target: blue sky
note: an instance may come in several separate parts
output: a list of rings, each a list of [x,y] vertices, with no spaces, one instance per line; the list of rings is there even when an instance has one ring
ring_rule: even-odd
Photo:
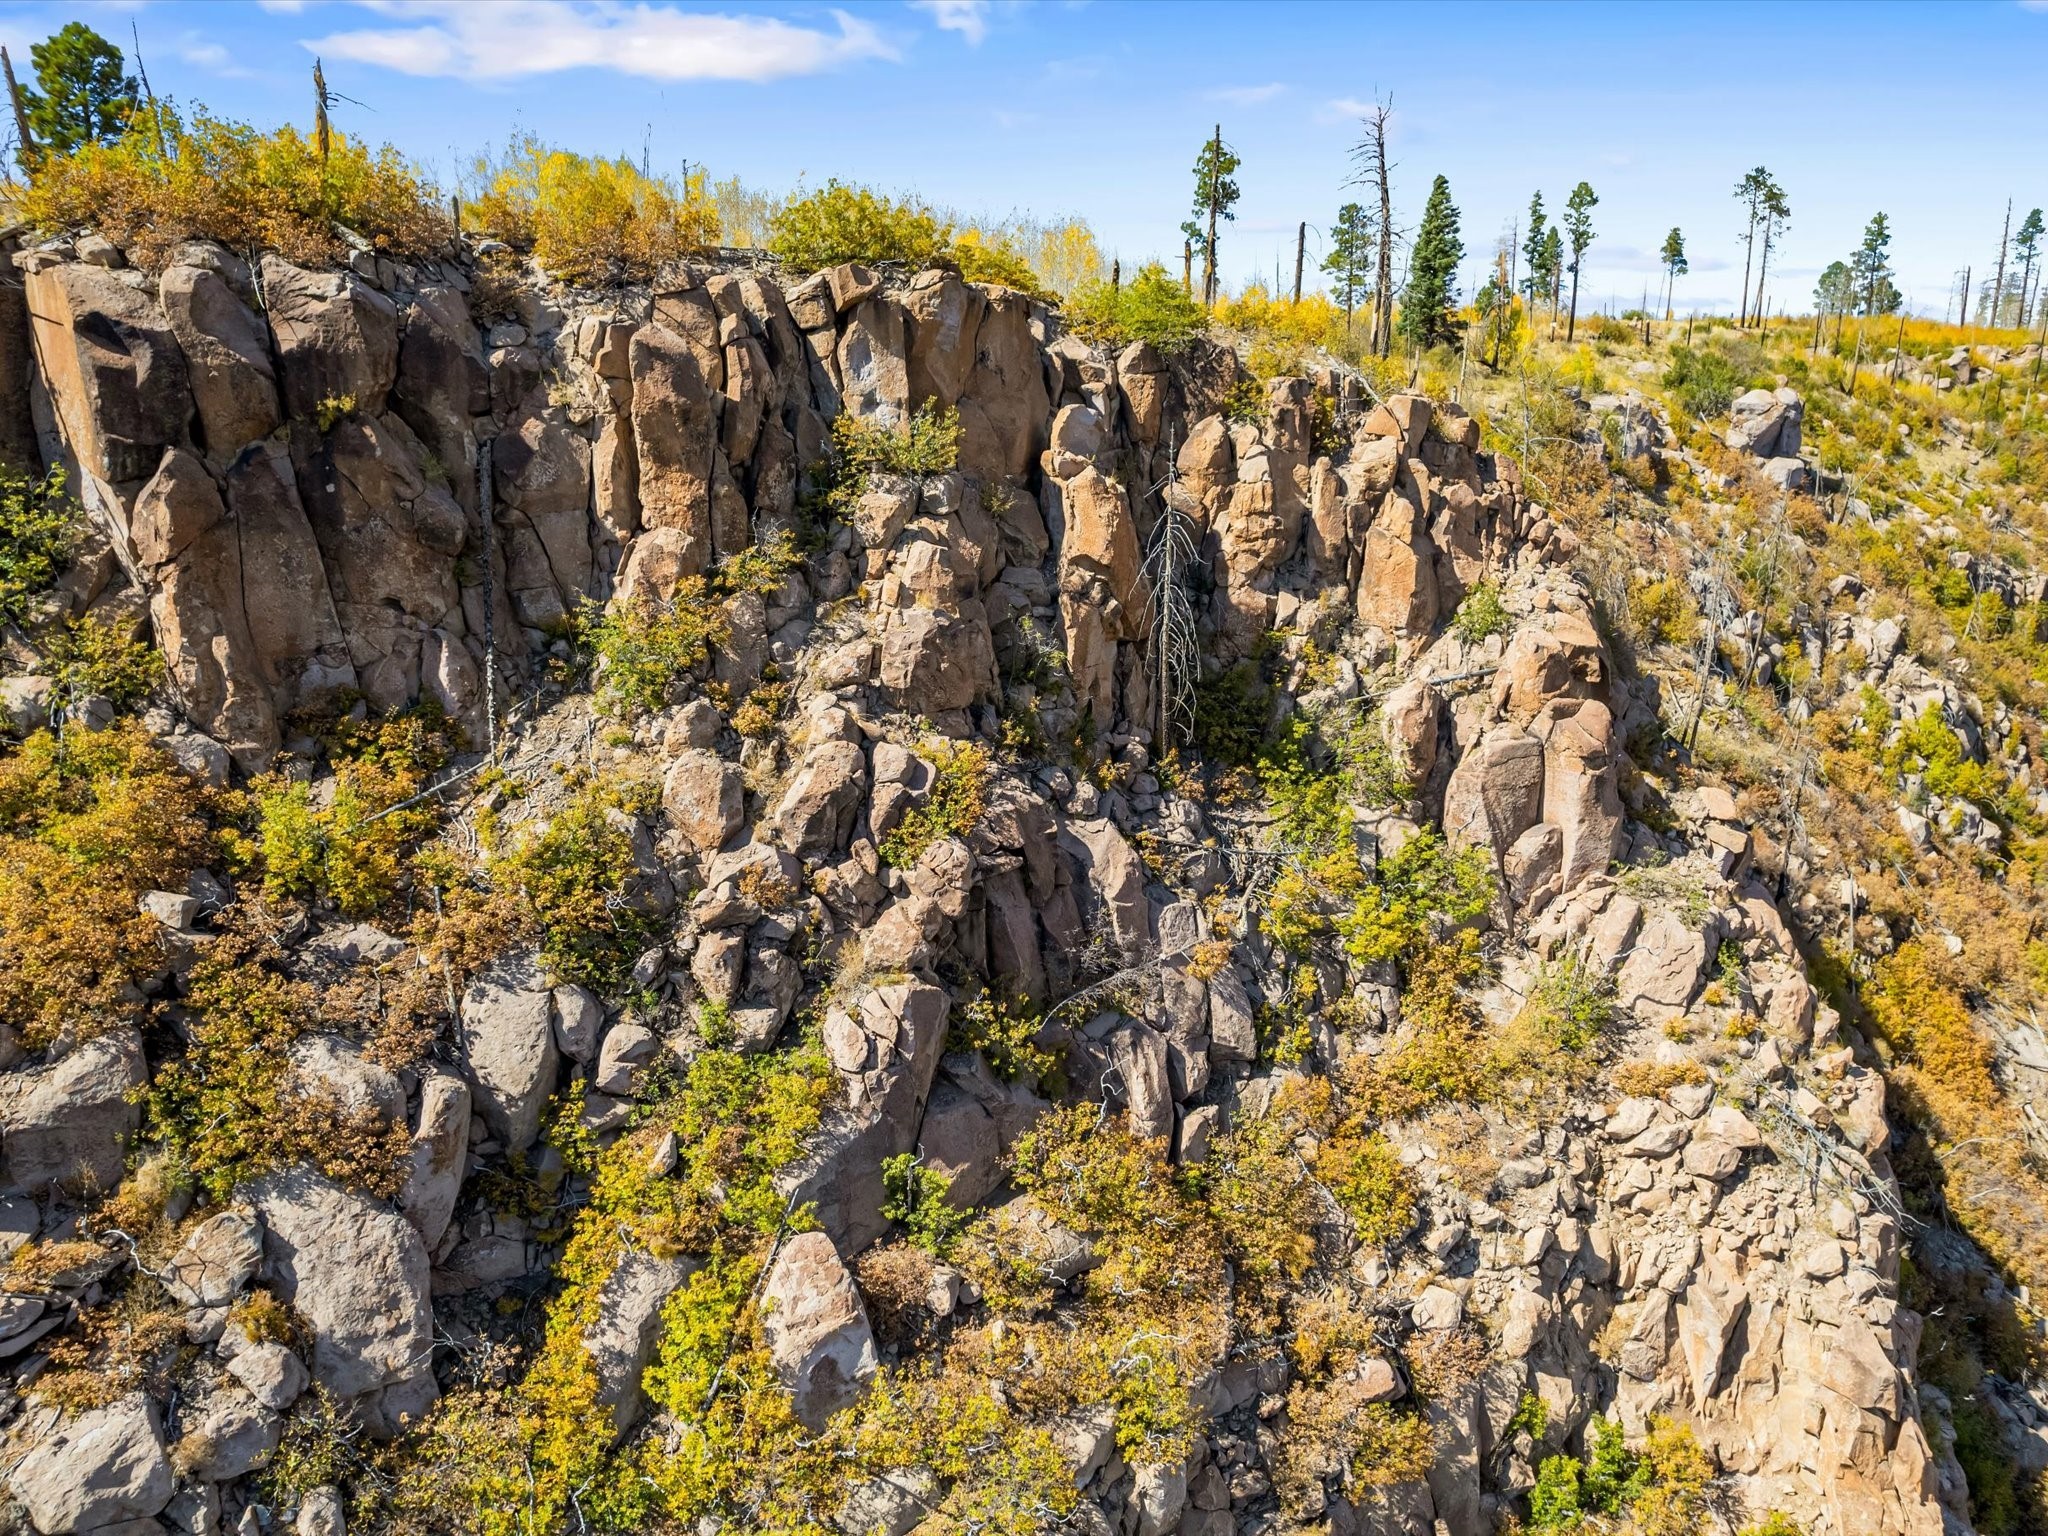
[[[1891,214],[1898,279],[1918,311],[1940,314],[1958,268],[1994,262],[2005,203],[2048,204],[2048,0],[1999,3],[1350,6],[950,0],[840,6],[443,0],[151,0],[147,3],[15,4],[0,13],[0,37],[24,70],[28,43],[79,17],[127,47],[134,29],[156,90],[261,123],[309,116],[308,65],[320,53],[348,131],[394,142],[442,176],[518,128],[585,152],[642,153],[667,170],[686,160],[773,190],[838,175],[984,214],[1082,215],[1125,264],[1178,250],[1196,150],[1215,122],[1243,158],[1239,212],[1222,245],[1230,285],[1291,262],[1295,222],[1310,221],[1311,266],[1348,174],[1359,104],[1390,92],[1394,103],[1397,221],[1412,227],[1433,175],[1447,174],[1465,223],[1468,292],[1496,235],[1541,187],[1553,212],[1582,177],[1601,195],[1583,290],[1590,304],[1633,303],[1655,278],[1655,251],[1673,224],[1685,230],[1694,270],[1679,288],[1680,305],[1732,309],[1742,280],[1742,219],[1730,191],[1746,167],[1765,163],[1786,188],[1794,215],[1770,284],[1773,306],[1804,307],[1818,269],[1853,246],[1872,211]]]

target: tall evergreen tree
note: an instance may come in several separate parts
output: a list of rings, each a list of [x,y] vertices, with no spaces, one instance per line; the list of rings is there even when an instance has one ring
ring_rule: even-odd
[[[1348,331],[1357,305],[1371,290],[1376,234],[1373,216],[1360,204],[1352,202],[1341,207],[1331,228],[1328,253],[1321,267],[1333,280],[1336,300],[1343,306]]]
[[[1455,339],[1459,330],[1453,314],[1457,269],[1465,253],[1459,230],[1459,213],[1452,201],[1447,177],[1439,174],[1434,180],[1410,257],[1408,282],[1402,297],[1399,319],[1400,333],[1420,350]]]
[[[1532,196],[1527,231],[1522,244],[1521,253],[1526,269],[1523,288],[1528,301],[1532,305],[1539,296],[1547,296],[1549,289],[1543,266],[1545,242],[1549,231],[1542,195],[1539,190]]]
[[[1204,255],[1204,304],[1213,306],[1217,297],[1217,228],[1219,221],[1234,220],[1234,206],[1241,192],[1233,177],[1241,164],[1240,158],[1221,140],[1219,123],[1211,139],[1205,143],[1194,167],[1195,185],[1192,217],[1182,227],[1182,232]]]
[[[1760,229],[1761,233],[1761,254],[1759,263],[1754,316],[1755,322],[1761,326],[1764,319],[1768,263],[1779,236],[1789,219],[1789,203],[1782,188],[1773,182],[1766,190],[1762,204]]]
[[[1888,260],[1888,250],[1891,237],[1887,215],[1880,211],[1869,221],[1862,241],[1850,261],[1857,310],[1866,317],[1891,313],[1898,307],[1899,299]]]
[[[110,141],[121,136],[134,112],[137,93],[137,80],[125,73],[123,52],[91,28],[75,20],[30,50],[39,90],[25,92],[28,121],[40,151],[65,155],[85,145]]]
[[[1854,277],[1849,264],[1838,260],[1830,264],[1820,275],[1814,294],[1817,313],[1817,334],[1830,318],[1834,319],[1837,341],[1840,333],[1841,320],[1854,306],[1857,296]]]
[[[1564,262],[1562,233],[1556,225],[1552,225],[1546,232],[1541,253],[1541,268],[1543,276],[1543,289],[1551,314],[1549,331],[1551,338],[1555,339],[1555,320],[1560,307]]]
[[[1575,338],[1576,305],[1585,252],[1595,237],[1589,213],[1599,200],[1589,183],[1582,180],[1573,190],[1568,199],[1563,226],[1570,245],[1571,300],[1567,332],[1567,342]]]
[[[1681,230],[1674,226],[1668,233],[1661,248],[1660,257],[1667,274],[1667,287],[1665,309],[1665,317],[1668,322],[1672,315],[1672,305],[1676,277],[1689,271],[1689,263]]]
[[[1747,319],[1751,293],[1750,280],[1752,272],[1756,234],[1762,215],[1764,201],[1774,183],[1766,167],[1758,166],[1745,173],[1734,189],[1734,197],[1744,205],[1747,216],[1744,277],[1741,301],[1738,308],[1737,323],[1742,325]]]
[[[2028,213],[2015,234],[2013,248],[2014,260],[2021,266],[2020,303],[2016,324],[2023,327],[2030,323],[2033,305],[2034,282],[2039,262],[2044,231],[2043,210],[2037,207]]]

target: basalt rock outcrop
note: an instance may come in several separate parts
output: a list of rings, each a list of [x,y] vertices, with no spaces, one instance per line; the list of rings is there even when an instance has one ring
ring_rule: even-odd
[[[1670,1069],[1662,1092],[1590,1087],[1557,1125],[1488,1125],[1483,1190],[1427,1129],[1390,1130],[1422,1193],[1412,1241],[1347,1250],[1397,1340],[1485,1324],[1486,1369],[1431,1410],[1440,1452],[1427,1477],[1283,1518],[1272,1489],[1288,1362],[1221,1360],[1199,1386],[1205,1425],[1184,1465],[1127,1467],[1107,1421],[1071,1437],[1090,1530],[1485,1534],[1535,1480],[1522,1400],[1545,1405],[1553,1450],[1611,1411],[1633,1432],[1666,1413],[1693,1427],[1743,1510],[1788,1510],[1817,1532],[1931,1536],[1956,1516],[1954,1460],[1918,1400],[1881,1082],[1849,1060],[1767,892],[1748,878],[1748,833],[1731,802],[1657,831],[1624,814],[1620,721],[1637,705],[1603,638],[1576,548],[1457,405],[1371,391],[1347,370],[1267,381],[1249,413],[1227,348],[1093,350],[1042,304],[944,272],[685,270],[658,287],[601,296],[529,279],[503,309],[480,312],[466,263],[317,272],[193,244],[158,277],[84,260],[62,244],[20,254],[34,362],[28,393],[46,459],[67,464],[120,572],[71,605],[144,603],[184,720],[246,773],[295,748],[294,712],[342,696],[377,712],[431,700],[471,735],[537,697],[567,616],[698,577],[817,515],[805,496],[840,413],[894,427],[929,402],[959,412],[958,466],[926,477],[874,474],[779,589],[721,599],[729,636],[712,663],[724,699],[786,683],[772,738],[747,738],[704,696],[638,720],[615,749],[652,767],[659,803],[621,809],[653,938],[626,1008],[508,955],[465,990],[431,1070],[392,1075],[336,1048],[300,1065],[413,1137],[400,1198],[378,1202],[299,1169],[249,1187],[175,1280],[217,1381],[178,1424],[211,1423],[212,1462],[166,1462],[161,1404],[137,1395],[86,1415],[24,1409],[10,1488],[38,1532],[156,1529],[167,1506],[190,1532],[256,1507],[248,1474],[309,1382],[374,1435],[393,1435],[440,1392],[437,1318],[478,1335],[545,1288],[560,1236],[479,1194],[477,1176],[540,1158],[543,1114],[568,1089],[593,1139],[616,1137],[655,1074],[704,1045],[690,1020],[714,1004],[740,1052],[769,1051],[831,987],[814,1020],[835,1086],[819,1133],[777,1186],[816,1226],[783,1244],[765,1278],[773,1368],[812,1427],[859,1392],[879,1360],[853,1262],[892,1228],[883,1163],[914,1154],[962,1205],[1010,1201],[1003,1160],[1049,1105],[951,1032],[982,985],[1044,1007],[1072,1095],[1102,1102],[1186,1164],[1279,1086],[1260,1026],[1288,995],[1367,1021],[1356,1038],[1320,1024],[1300,1070],[1322,1072],[1401,1037],[1401,1006],[1385,968],[1334,953],[1303,963],[1222,924],[1206,898],[1244,894],[1232,828],[1165,780],[1155,627],[1165,579],[1182,588],[1210,675],[1277,652],[1274,726],[1300,705],[1365,713],[1411,792],[1397,809],[1357,807],[1355,834],[1379,858],[1431,824],[1498,874],[1486,1014],[1504,1026],[1545,962],[1567,958],[1610,985],[1640,1055]],[[80,1170],[119,1180],[146,1047],[125,1035],[0,1073],[0,1166],[10,1218],[31,1235],[68,1219],[59,1184]],[[696,1270],[678,1255],[630,1252],[583,1337],[614,1432],[631,1433],[662,1305]],[[1037,742],[1083,742],[1072,765],[1024,747],[991,776],[977,818],[896,867],[879,850],[933,795],[943,741],[995,743],[1026,719]],[[505,767],[534,774],[595,750],[580,694],[502,742]],[[1662,1025],[1692,1015],[1728,1033],[1731,986],[1758,1006],[1717,1100]],[[318,916],[292,943],[344,969],[396,953],[389,936]],[[218,1315],[253,1285],[296,1307],[303,1340],[249,1339]],[[1751,452],[1797,452],[1798,412],[1776,399],[1742,417]],[[85,1294],[89,1278],[37,1310],[0,1311],[0,1361]],[[1017,1202],[1067,1285],[1093,1264],[1086,1234],[1049,1230]],[[911,1529],[919,1481],[868,1488],[878,1528]],[[1189,527],[1198,559],[1164,577],[1149,559],[1169,518]],[[1126,969],[1157,976],[1149,1006],[1076,993]],[[1448,622],[1483,586],[1506,618],[1480,639]],[[295,1516],[317,1530],[339,1504],[320,1491]],[[1159,849],[1174,850],[1189,897],[1159,878]],[[1375,1401],[1410,1390],[1383,1360]]]

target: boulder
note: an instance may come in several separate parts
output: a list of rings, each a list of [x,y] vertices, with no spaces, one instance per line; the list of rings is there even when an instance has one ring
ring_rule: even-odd
[[[269,436],[281,419],[267,329],[218,271],[203,266],[175,265],[165,270],[159,284],[159,301],[186,358],[204,446],[210,457],[223,463],[233,458],[245,444]]]
[[[984,1201],[1001,1182],[1002,1143],[995,1121],[980,1102],[950,1081],[942,1079],[933,1088],[918,1134],[917,1150],[925,1167],[949,1180],[948,1201],[958,1209],[970,1209]]]
[[[227,1370],[259,1403],[277,1412],[286,1411],[305,1390],[310,1380],[308,1371],[295,1352],[280,1342],[245,1343],[228,1362]]]
[[[850,1005],[829,1008],[824,1026],[825,1046],[847,1085],[847,1104],[831,1107],[803,1159],[777,1176],[777,1191],[800,1204],[813,1202],[818,1223],[845,1252],[856,1253],[886,1233],[891,1223],[880,1214],[886,1198],[880,1171],[884,1159],[913,1150],[944,1047],[950,1006],[946,992],[922,981],[904,980],[866,987]]]
[[[263,1404],[238,1382],[230,1380],[215,1383],[181,1406],[177,1455],[182,1470],[211,1482],[226,1482],[267,1465],[278,1447],[284,1423],[278,1414]]]
[[[324,407],[372,414],[381,412],[398,372],[398,315],[394,301],[349,271],[307,271],[267,253],[260,259],[261,287],[281,369],[281,394],[287,418],[302,422],[315,418]]]
[[[256,1273],[263,1255],[263,1234],[250,1212],[231,1208],[213,1215],[193,1231],[161,1272],[159,1278],[172,1295],[188,1307],[217,1307],[232,1301]]]
[[[1659,913],[1645,922],[1617,974],[1615,1000],[1618,1007],[1628,1009],[1647,1022],[1660,1023],[1682,1016],[1697,991],[1710,951],[1709,934],[1685,922],[1676,912]]]
[[[778,1376],[793,1395],[793,1410],[810,1429],[821,1430],[836,1411],[851,1404],[879,1366],[872,1331],[861,1296],[829,1235],[815,1230],[790,1237],[777,1252],[763,1287],[763,1334]]]
[[[468,1069],[477,1091],[477,1108],[494,1136],[512,1151],[523,1150],[536,1139],[548,1096],[554,1091],[560,1063],[555,1045],[551,991],[534,953],[521,953],[502,959],[485,970],[470,986],[462,999],[460,1036]]]
[[[1434,550],[1427,532],[1422,511],[1409,486],[1389,492],[1366,535],[1356,606],[1359,618],[1399,637],[1426,635],[1435,624],[1439,611]]]
[[[682,753],[670,766],[663,779],[663,805],[669,821],[693,851],[701,854],[716,852],[744,826],[744,778],[739,766],[720,759],[714,752],[695,747]]]
[[[168,1504],[174,1490],[173,1473],[165,1452],[156,1404],[138,1392],[103,1407],[57,1418],[13,1467],[8,1484],[37,1531],[56,1536],[62,1533],[89,1533],[125,1521],[150,1519]]]
[[[1545,752],[1543,743],[1531,733],[1510,724],[1491,727],[1459,760],[1446,785],[1443,815],[1445,836],[1454,847],[1487,847],[1498,860],[1540,818],[1543,804]]]
[[[65,443],[92,486],[105,488],[99,499],[120,505],[119,486],[129,488],[154,473],[166,447],[181,442],[193,407],[187,365],[174,334],[139,274],[117,272],[34,253],[22,259],[38,376],[48,395]]]
[[[866,796],[868,781],[866,760],[859,745],[841,740],[825,740],[811,746],[788,781],[764,830],[798,857],[813,857],[845,848]]]
[[[249,1186],[249,1196],[265,1226],[265,1274],[278,1299],[295,1307],[313,1333],[312,1376],[339,1399],[362,1399],[366,1421],[387,1434],[393,1427],[371,1395],[388,1391],[424,1410],[435,1394],[428,1362],[432,1343],[428,1256],[416,1229],[397,1213],[306,1168],[266,1176]]]
[[[1134,960],[1150,943],[1150,909],[1144,893],[1145,876],[1141,859],[1113,823],[1106,819],[1071,819],[1060,828],[1057,844],[1076,874],[1075,884],[1090,931],[1109,940],[1126,960]]]
[[[112,1190],[123,1178],[128,1140],[140,1122],[135,1093],[147,1080],[142,1040],[132,1027],[118,1026],[48,1065],[0,1074],[0,1177],[12,1188],[36,1193],[58,1184],[87,1179],[103,1190]]]
[[[1174,1098],[1168,1079],[1167,1043],[1165,1037],[1142,1020],[1126,1019],[1107,1036],[1112,1070],[1128,1113],[1131,1134],[1150,1139],[1169,1136],[1173,1128]]]
[[[901,304],[879,295],[862,300],[845,315],[837,346],[837,361],[844,408],[851,415],[873,419],[883,425],[893,427],[905,422],[911,410],[906,314]]]
[[[964,472],[987,479],[1028,476],[1044,448],[1052,403],[1048,396],[1041,350],[1032,330],[1032,304],[1026,295],[1005,289],[983,289],[987,305],[976,334],[974,367],[958,404],[962,434],[959,468]]]
[[[665,324],[650,324],[635,330],[630,345],[633,437],[636,449],[641,525],[672,533],[674,576],[700,575],[712,562],[710,493],[716,432],[714,389],[698,351]]]
[[[1383,738],[1403,778],[1418,788],[1427,781],[1436,762],[1443,709],[1442,697],[1425,679],[1414,678],[1388,691],[1381,703],[1380,724]]]
[[[970,597],[945,608],[907,607],[887,611],[877,662],[876,680],[895,706],[929,716],[997,697],[999,684],[993,641],[983,603]]]
[[[697,1260],[683,1256],[659,1257],[636,1247],[623,1254],[601,1286],[598,1303],[581,1339],[598,1379],[597,1405],[610,1414],[614,1434],[622,1434],[636,1421],[644,1405],[643,1376],[659,1341],[662,1304],[700,1267]]]
[[[467,1168],[472,1096],[467,1081],[452,1072],[434,1069],[421,1081],[417,1122],[412,1136],[411,1161],[399,1206],[430,1251],[438,1246],[451,1220]]]

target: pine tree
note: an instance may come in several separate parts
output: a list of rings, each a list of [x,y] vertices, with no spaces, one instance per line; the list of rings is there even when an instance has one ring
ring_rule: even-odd
[[[1851,260],[1856,308],[1866,317],[1890,313],[1898,307],[1898,294],[1893,282],[1888,260],[1890,234],[1888,217],[1880,211],[1869,221],[1862,241]]]
[[[1547,296],[1548,288],[1544,266],[1545,243],[1549,232],[1541,191],[1532,195],[1527,232],[1520,251],[1527,271],[1523,286],[1528,301],[1532,306],[1539,296]]]
[[[1242,164],[1239,157],[1222,141],[1218,124],[1211,139],[1205,143],[1194,167],[1195,187],[1192,218],[1182,225],[1182,232],[1204,255],[1204,303],[1213,307],[1217,297],[1217,222],[1234,220],[1234,206],[1241,193],[1232,177]]]
[[[1550,325],[1550,337],[1555,339],[1555,321],[1560,305],[1564,263],[1562,233],[1556,225],[1552,225],[1546,233],[1541,254],[1541,269],[1543,276],[1543,291],[1547,299],[1551,314]]]
[[[1836,332],[1839,337],[1840,320],[1854,305],[1857,296],[1853,274],[1848,264],[1838,260],[1830,264],[1821,274],[1814,294],[1817,312],[1817,327],[1831,317],[1836,320]]]
[[[1434,180],[1410,257],[1408,282],[1402,296],[1399,324],[1402,335],[1420,350],[1457,338],[1458,327],[1453,314],[1457,268],[1465,252],[1459,232],[1459,213],[1452,201],[1447,177],[1439,174]]]
[[[1330,231],[1329,251],[1321,267],[1333,279],[1336,300],[1343,305],[1348,332],[1357,305],[1370,291],[1376,236],[1373,217],[1362,205],[1354,202],[1341,206]]]
[[[1681,229],[1674,227],[1668,232],[1660,252],[1660,257],[1667,274],[1667,290],[1665,308],[1665,317],[1668,322],[1672,314],[1672,303],[1676,277],[1684,274],[1690,269]]]
[[[2023,328],[2030,323],[2033,305],[2034,280],[2040,256],[2041,241],[2045,231],[2042,209],[2036,207],[2028,213],[2015,234],[2013,248],[2014,260],[2020,264],[2021,272],[2019,312],[2015,323]]]
[[[1590,211],[1599,201],[1589,183],[1580,181],[1568,198],[1563,226],[1570,243],[1570,257],[1569,268],[1572,279],[1571,301],[1567,332],[1567,342],[1575,338],[1576,303],[1585,252],[1595,237],[1590,218]]]
[[[1743,289],[1737,317],[1738,325],[1747,323],[1751,291],[1750,285],[1757,228],[1762,217],[1763,205],[1769,190],[1774,184],[1768,169],[1759,165],[1747,172],[1734,189],[1734,197],[1745,205],[1747,220]]]
[[[124,56],[118,48],[85,24],[73,21],[43,42],[30,46],[39,91],[25,92],[29,124],[42,153],[67,154],[87,144],[108,142],[122,135],[134,111],[137,93],[136,79],[124,73]]]
[[[1754,317],[1757,324],[1763,324],[1766,299],[1766,280],[1770,256],[1789,217],[1789,204],[1782,189],[1773,182],[1766,190],[1762,203],[1761,224],[1762,235]]]

